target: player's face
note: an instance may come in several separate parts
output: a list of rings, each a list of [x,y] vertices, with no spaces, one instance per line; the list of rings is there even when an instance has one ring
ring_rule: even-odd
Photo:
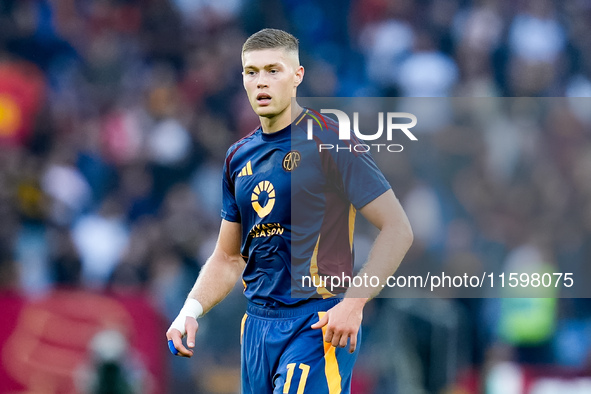
[[[299,65],[297,55],[282,49],[264,49],[245,52],[242,56],[243,68],[243,83],[252,107],[256,114],[262,117],[272,118],[284,113],[291,106],[291,98],[295,96],[297,86],[301,83],[303,76],[303,67]]]

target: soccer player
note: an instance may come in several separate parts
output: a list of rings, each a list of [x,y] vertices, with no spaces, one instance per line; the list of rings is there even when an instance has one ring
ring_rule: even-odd
[[[196,319],[221,301],[231,290],[241,275],[248,304],[241,328],[242,393],[303,393],[320,394],[349,393],[353,366],[356,361],[364,304],[375,295],[398,266],[412,242],[412,233],[407,217],[387,182],[368,153],[322,151],[317,150],[318,143],[344,144],[334,131],[335,122],[326,117],[315,124],[313,140],[305,138],[308,119],[318,119],[318,114],[291,102],[304,75],[304,69],[299,62],[297,39],[285,31],[264,28],[247,39],[242,48],[243,84],[253,109],[260,118],[261,126],[229,148],[224,165],[222,222],[215,250],[204,266],[180,313],[166,333],[171,353],[186,357],[192,357],[198,324]],[[359,274],[379,277],[380,284],[372,288],[329,288],[300,284],[301,276],[353,275],[352,230],[356,209],[380,230],[368,259]],[[186,334],[187,346],[181,340]]]

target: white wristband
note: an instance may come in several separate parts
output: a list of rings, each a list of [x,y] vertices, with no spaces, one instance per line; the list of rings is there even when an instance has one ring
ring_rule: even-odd
[[[176,329],[180,331],[182,336],[186,335],[185,325],[186,317],[192,317],[196,319],[200,317],[203,313],[203,308],[199,301],[193,298],[188,298],[185,302],[184,306],[180,311],[178,315],[172,323],[170,327]]]

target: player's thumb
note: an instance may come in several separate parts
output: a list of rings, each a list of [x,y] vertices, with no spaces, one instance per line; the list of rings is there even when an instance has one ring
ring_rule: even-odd
[[[311,327],[313,329],[318,329],[323,327],[327,324],[328,324],[329,317],[328,319],[328,313],[325,313],[320,319],[318,322],[314,323]]]
[[[198,329],[198,324],[195,318],[191,317],[186,317],[185,326],[187,338],[187,346],[192,349],[195,345],[195,339],[196,333]]]

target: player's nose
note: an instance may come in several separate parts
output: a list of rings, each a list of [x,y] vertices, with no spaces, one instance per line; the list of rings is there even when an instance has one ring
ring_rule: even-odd
[[[260,73],[258,77],[257,84],[257,88],[261,88],[268,87],[268,81],[267,77],[263,75],[265,73]]]

